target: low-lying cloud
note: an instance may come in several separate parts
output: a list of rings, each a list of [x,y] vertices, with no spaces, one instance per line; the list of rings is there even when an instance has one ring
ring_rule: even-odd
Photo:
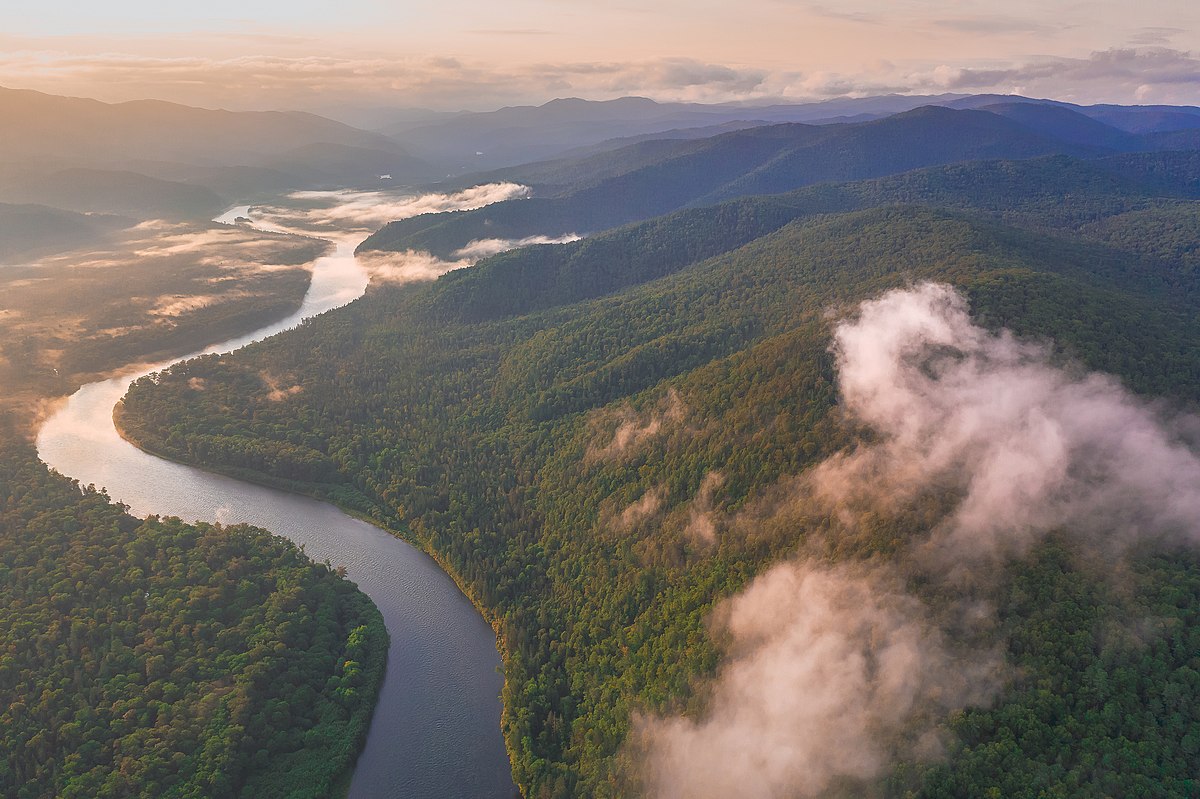
[[[42,258],[39,263],[45,266],[65,266],[77,269],[104,269],[121,268],[140,261],[179,259],[191,265],[219,267],[222,273],[214,279],[219,280],[244,274],[301,268],[298,262],[315,253],[309,252],[309,242],[252,228],[219,224],[203,225],[153,220],[141,223],[114,236],[111,242],[102,247],[70,251]]]
[[[283,379],[266,371],[262,371],[259,376],[267,390],[265,397],[268,401],[277,402],[285,400],[302,392],[304,388],[298,384],[286,385]]]
[[[968,564],[1023,555],[1045,532],[1062,527],[1081,530],[1093,541],[1121,547],[1147,538],[1200,539],[1200,459],[1181,437],[1182,424],[1129,392],[1113,377],[1058,365],[1048,345],[1022,341],[1005,331],[994,334],[971,323],[964,298],[948,286],[931,284],[891,293],[863,305],[858,320],[838,326],[835,341],[841,391],[847,411],[880,435],[880,442],[828,460],[813,472],[817,495],[839,506],[850,504],[893,508],[936,486],[959,496],[953,511],[928,541],[947,563]]]
[[[517,239],[503,239],[497,238],[473,240],[452,254],[456,257],[477,260],[513,249],[527,246],[545,244],[563,244],[580,240],[582,237],[575,233],[571,233],[556,237],[538,235]]]
[[[675,390],[671,387],[655,407],[641,413],[636,412],[630,407],[622,407],[616,414],[617,427],[603,444],[592,444],[585,453],[585,461],[618,459],[630,453],[658,435],[671,425],[680,423],[686,416],[687,408]]]
[[[830,537],[853,540],[858,518],[898,516],[923,496],[936,495],[948,504],[940,520],[902,545],[886,566],[873,560],[830,564],[822,541],[805,541],[808,554],[770,569],[716,611],[716,628],[727,644],[727,657],[708,693],[707,709],[700,717],[636,718],[631,744],[639,754],[641,783],[654,797],[816,797],[834,786],[861,795],[899,759],[936,758],[944,719],[956,709],[988,702],[1002,685],[1006,669],[996,647],[977,634],[996,622],[990,606],[975,597],[986,576],[1054,531],[1073,535],[1081,548],[1117,559],[1132,545],[1200,543],[1200,458],[1193,442],[1197,420],[1172,415],[1125,390],[1116,379],[1062,363],[1049,346],[982,329],[971,322],[965,299],[947,285],[925,284],[862,303],[856,316],[837,325],[834,338],[841,394],[848,417],[872,430],[871,442],[832,458],[780,489],[788,498],[764,497],[767,510],[731,519],[726,535],[753,535],[752,526],[796,511],[827,519]],[[940,585],[937,613],[908,588],[912,576]]]
[[[394,284],[431,281],[451,271],[471,266],[474,262],[469,259],[446,261],[424,251],[407,250],[399,252],[366,252],[357,256],[358,262],[366,268],[373,282]]]
[[[1001,663],[991,651],[958,653],[930,619],[922,603],[905,591],[903,581],[885,567],[857,564],[829,566],[807,561],[779,566],[759,577],[745,592],[719,608],[719,631],[729,637],[728,656],[714,687],[705,718],[640,719],[635,726],[634,740],[646,747],[646,790],[658,799],[696,799],[816,797],[838,782],[876,779],[899,757],[924,759],[940,752],[939,723],[951,711],[988,700],[998,685]]]
[[[698,492],[688,508],[689,519],[684,532],[693,543],[710,544],[716,540],[716,516],[714,505],[715,494],[725,482],[725,476],[719,471],[713,471],[706,474],[701,482]]]
[[[661,508],[663,496],[663,491],[659,486],[645,492],[640,498],[623,509],[615,521],[616,527],[620,530],[630,530],[652,518]]]
[[[300,212],[275,209],[267,210],[267,218],[283,224],[295,216],[302,215],[305,225],[373,230],[389,222],[429,213],[474,209],[502,201],[529,197],[529,187],[509,182],[476,185],[458,192],[405,195],[373,191],[305,191],[292,193],[289,197],[317,206]]]

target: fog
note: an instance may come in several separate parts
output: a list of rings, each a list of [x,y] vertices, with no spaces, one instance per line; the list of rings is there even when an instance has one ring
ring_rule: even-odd
[[[475,209],[501,201],[529,197],[530,189],[522,185],[506,182],[480,185],[452,193],[429,193],[417,195],[404,195],[387,192],[343,190],[339,191],[305,191],[292,193],[289,197],[313,207],[304,209],[303,215],[306,225],[373,230],[393,221],[428,213]],[[286,226],[289,213],[276,209],[271,212],[278,215],[271,220]]]
[[[498,238],[474,240],[452,254],[457,257],[479,259],[512,249],[526,246],[544,244],[562,244],[580,240],[582,236],[572,233],[557,237],[539,235],[516,239],[502,239]]]
[[[602,443],[592,442],[585,455],[585,461],[620,459],[657,436],[671,425],[681,423],[687,413],[687,407],[672,387],[654,407],[640,414],[629,406],[624,406],[614,413],[608,413],[594,421],[598,427],[605,428],[615,423],[615,429]]]
[[[1021,557],[1052,531],[1071,535],[1083,551],[1104,554],[1112,564],[1131,546],[1200,541],[1200,459],[1187,442],[1197,423],[1132,394],[1115,379],[1062,361],[1049,345],[985,330],[971,321],[965,299],[948,285],[924,284],[864,302],[854,316],[836,325],[833,344],[842,401],[850,422],[867,426],[870,440],[765,493],[756,509],[723,522],[729,536],[753,536],[756,526],[805,516],[825,519],[824,533],[811,535],[796,558],[774,567],[716,609],[713,628],[727,653],[714,681],[704,691],[706,711],[698,716],[636,718],[631,743],[647,793],[657,797],[815,797],[834,787],[864,796],[898,759],[936,759],[942,750],[942,723],[954,709],[988,703],[1004,685],[1007,670],[996,643],[982,634],[995,625],[994,612],[979,590],[1002,564]],[[947,502],[945,514],[888,559],[829,561],[840,536],[852,541],[860,519],[896,516],[925,495]],[[909,589],[912,578],[940,586],[936,610]]]
[[[403,283],[431,281],[450,271],[470,266],[475,262],[466,258],[454,261],[445,261],[427,252],[421,251],[408,250],[399,252],[387,252],[373,251],[363,253],[357,256],[358,262],[366,268],[374,283]]]

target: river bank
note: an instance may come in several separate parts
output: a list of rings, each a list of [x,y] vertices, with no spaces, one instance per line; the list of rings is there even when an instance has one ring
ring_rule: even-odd
[[[508,799],[516,793],[500,728],[502,678],[498,671],[498,621],[483,618],[457,578],[431,557],[398,538],[404,531],[386,531],[325,502],[166,461],[136,447],[121,432],[115,408],[130,380],[171,365],[163,362],[130,375],[81,386],[45,423],[38,436],[38,453],[47,464],[83,482],[105,487],[113,498],[130,506],[131,512],[230,523],[246,521],[290,538],[315,559],[342,566],[379,607],[392,638],[387,673],[371,728],[348,792],[351,797],[446,797],[463,795]],[[367,274],[354,260],[352,235],[338,238],[333,253],[317,261],[311,287],[300,310],[288,319],[204,350],[208,353],[228,351],[290,327],[302,319],[349,302],[366,290]]]

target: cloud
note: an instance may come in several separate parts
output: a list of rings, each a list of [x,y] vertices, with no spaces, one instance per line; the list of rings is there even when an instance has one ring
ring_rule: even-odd
[[[379,102],[401,96],[404,104],[453,109],[467,107],[495,108],[500,105],[568,94],[599,97],[642,92],[660,93],[668,99],[751,96],[767,74],[764,70],[713,64],[689,58],[668,58],[621,62],[537,62],[504,66],[445,57],[372,58],[260,55],[219,58],[196,56],[167,57],[124,53],[79,54],[46,50],[0,52],[0,72],[10,76],[7,83],[52,92],[89,95],[111,101],[145,97],[164,97],[210,107],[250,108],[318,105],[336,96],[339,101]],[[519,31],[520,35],[536,35],[533,29]]]
[[[1132,101],[1199,102],[1200,92],[1195,83],[1195,55],[1187,51],[1146,45],[1164,45],[1187,30],[1162,25],[1142,27],[1129,41],[1138,47],[1096,51],[1089,56],[1037,57],[989,52],[987,60],[966,58],[953,62],[903,60],[893,53],[877,53],[894,64],[873,63],[860,71],[830,70],[818,62],[795,61],[796,67],[778,68],[723,63],[697,58],[661,58],[600,61],[531,61],[501,65],[481,59],[438,56],[389,57],[378,56],[246,55],[225,58],[188,55],[172,57],[121,52],[79,53],[34,48],[37,42],[24,42],[25,49],[0,52],[0,68],[8,83],[56,93],[83,94],[109,100],[160,97],[210,107],[254,108],[293,107],[320,109],[330,104],[403,104],[445,109],[480,108],[545,101],[554,97],[581,96],[600,100],[634,93],[661,100],[710,102],[821,99],[835,96],[940,91],[1008,92],[1018,85],[1038,94],[1082,101],[1128,102]],[[1010,15],[958,15],[939,18],[806,4],[809,16],[848,21],[859,25],[903,27],[905,39],[915,36],[1047,35],[1066,28]],[[513,28],[503,36],[538,36],[538,28]],[[500,36],[505,29],[493,29],[487,35]]]
[[[456,261],[444,261],[427,252],[408,250],[401,252],[370,252],[359,254],[356,259],[368,270],[373,283],[391,283],[396,284],[431,281],[451,271],[471,266],[474,262],[468,259],[463,259]]]
[[[1129,40],[1129,44],[1137,46],[1157,46],[1164,47],[1170,45],[1173,40],[1179,36],[1189,32],[1185,29],[1177,27],[1149,26],[1139,29]]]
[[[152,221],[138,225],[122,243],[120,253],[123,260],[130,251],[135,258],[166,258],[188,256],[199,264],[219,266],[236,271],[266,271],[297,268],[294,264],[271,263],[282,254],[287,254],[304,242],[255,229],[237,226],[216,224],[209,227],[198,228],[194,225]]]
[[[513,77],[514,82],[527,81],[531,87],[540,87],[540,93],[544,98],[567,95],[603,99],[629,95],[650,96],[666,101],[706,102],[756,98],[764,95],[768,71],[756,68],[734,67],[687,58],[663,58],[650,61],[538,63],[517,69]]]
[[[850,420],[870,430],[866,444],[831,458],[755,501],[753,509],[727,521],[728,535],[752,536],[757,525],[825,518],[826,542],[812,525],[803,554],[766,572],[714,613],[717,637],[725,643],[726,659],[707,690],[705,712],[696,716],[636,717],[629,744],[642,784],[653,797],[815,797],[836,786],[843,793],[861,795],[898,760],[937,758],[944,719],[957,708],[988,703],[1003,684],[1007,668],[986,632],[995,626],[994,609],[976,597],[1002,564],[1023,555],[1053,531],[1073,536],[1081,549],[1116,564],[1131,545],[1200,545],[1200,419],[1178,416],[1133,395],[1114,378],[1062,363],[1048,345],[982,329],[971,321],[964,298],[947,285],[923,284],[862,303],[856,315],[836,325],[833,345],[843,406]],[[896,519],[928,498],[943,509],[887,562],[845,559],[860,519]],[[936,586],[936,610],[909,588],[912,579]],[[843,562],[830,563],[820,554],[842,549]]]
[[[940,752],[938,725],[953,710],[987,701],[1000,684],[1001,663],[991,651],[959,652],[938,628],[920,601],[906,592],[903,581],[885,567],[861,564],[827,566],[807,561],[778,566],[756,579],[747,590],[718,608],[718,631],[729,638],[729,655],[719,671],[704,718],[636,718],[632,739],[641,750],[646,793],[658,799],[722,799],[733,796],[799,799],[818,796],[835,784],[846,787],[846,780],[868,781],[881,775],[896,758],[929,758]]]
[[[563,244],[580,240],[582,237],[574,233],[556,237],[552,237],[541,235],[527,237],[519,239],[483,239],[470,241],[467,245],[452,254],[457,257],[473,259],[479,259],[520,247],[543,244]]]
[[[268,391],[265,397],[268,401],[275,402],[280,402],[302,392],[304,388],[297,384],[285,387],[281,379],[263,370],[259,375]]]
[[[639,414],[629,406],[624,406],[614,413],[606,412],[596,421],[597,427],[606,426],[616,421],[616,429],[604,444],[590,444],[585,455],[584,462],[619,459],[635,451],[642,445],[666,430],[668,426],[682,422],[688,409],[674,388],[670,388],[654,408]]]
[[[836,8],[819,4],[809,4],[805,7],[809,14],[823,18],[868,25],[880,25],[885,24],[885,15],[877,12],[857,11],[849,11],[842,8]]]
[[[258,213],[275,224],[287,225],[299,215],[306,226],[322,226],[373,230],[388,222],[424,214],[456,210],[470,210],[501,201],[528,197],[530,193],[528,187],[509,182],[476,185],[458,192],[403,195],[372,191],[301,191],[289,195],[292,199],[302,201],[308,206],[301,213],[291,209],[263,207],[257,209]]]
[[[655,515],[659,510],[662,504],[663,492],[661,488],[652,488],[644,493],[640,498],[622,510],[614,523],[618,530],[629,530],[643,523]]]
[[[975,16],[971,17],[955,17],[934,19],[932,26],[959,33],[986,35],[993,34],[1020,34],[1043,33],[1074,26],[1054,26],[1032,20],[1003,16]]]
[[[219,296],[215,295],[185,295],[175,294],[162,296],[156,300],[148,312],[151,316],[162,317],[175,317],[208,307],[231,298],[248,296],[246,292],[232,291]]]
[[[1126,48],[1095,52],[1086,58],[1046,58],[1015,66],[995,68],[959,68],[943,65],[927,73],[910,76],[917,88],[954,91],[975,90],[982,91],[1010,85],[1030,86],[1032,91],[1048,95],[1083,94],[1104,86],[1111,97],[1134,99],[1139,87],[1148,86],[1164,93],[1176,88],[1188,90],[1189,96],[1196,97],[1195,87],[1200,83],[1200,59],[1190,52],[1163,48]]]
[[[713,471],[705,475],[695,498],[688,508],[689,519],[684,532],[690,540],[698,544],[710,544],[716,541],[716,515],[714,511],[714,498],[717,491],[725,482],[725,477],[721,472]]]
[[[533,28],[493,28],[489,29],[474,29],[467,32],[474,34],[490,36],[536,36],[551,35],[555,32],[547,29]]]
[[[941,565],[961,570],[1022,555],[1051,529],[1068,528],[1087,535],[1089,544],[1119,549],[1146,539],[1200,542],[1200,459],[1181,436],[1187,422],[1164,414],[1129,392],[1113,377],[1058,366],[1047,345],[1021,341],[1005,331],[995,335],[972,324],[963,297],[945,285],[927,284],[864,303],[857,319],[839,326],[834,339],[845,410],[878,434],[880,441],[827,461],[813,472],[818,496],[832,503],[895,508],[931,488],[956,492],[955,509],[932,533],[928,545]]]

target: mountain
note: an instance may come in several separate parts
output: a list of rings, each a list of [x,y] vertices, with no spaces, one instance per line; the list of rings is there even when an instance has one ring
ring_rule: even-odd
[[[797,594],[810,598],[813,582],[787,582],[801,551],[846,567],[895,563],[910,545],[953,522],[964,485],[952,471],[912,497],[862,511],[806,503],[806,479],[819,464],[840,465],[882,437],[854,417],[838,383],[840,354],[830,353],[835,322],[882,293],[933,280],[953,286],[969,301],[977,340],[996,340],[1000,359],[1069,383],[1090,368],[1117,376],[1084,381],[1070,411],[1077,419],[1119,380],[1135,392],[1193,405],[1200,401],[1197,152],[1167,152],[956,163],[851,183],[818,185],[682,210],[574,243],[513,250],[425,285],[378,286],[361,301],[229,357],[195,360],[133,387],[123,406],[131,435],[154,452],[342,501],[435,553],[494,620],[505,645],[505,732],[518,782],[526,796],[641,796],[646,773],[636,768],[660,718],[687,732],[715,717],[719,680],[740,662],[737,631],[713,625],[726,611],[767,639]],[[1091,516],[1063,521],[970,585],[967,633],[954,627],[956,590],[935,573],[898,577],[947,629],[1003,659],[1008,676],[989,699],[969,703],[938,723],[946,743],[934,759],[900,753],[895,767],[838,784],[847,796],[1188,795],[1200,719],[1193,668],[1200,635],[1200,559],[1194,549],[1149,543],[1123,556],[1092,549],[1107,520]],[[926,380],[961,363],[980,370],[989,362],[954,343],[912,359]],[[284,404],[243,393],[265,369],[285,369],[305,389]],[[760,617],[742,596],[772,574],[782,587]],[[1005,427],[1000,451],[1021,465],[1021,491],[1031,484],[1021,437]],[[994,131],[1016,124],[993,114],[943,111],[938,119],[996,120]],[[1097,459],[1075,464],[1085,478],[1106,472],[1103,448],[1088,449]],[[927,155],[946,139],[935,134],[906,142]],[[822,681],[848,670],[842,657],[821,670]],[[1000,404],[1021,394],[1020,385],[998,385]],[[884,123],[855,141],[883,142]],[[1019,346],[994,331],[1002,326],[1029,343]],[[793,664],[810,649],[802,646],[780,661]],[[796,699],[777,692],[771,710]],[[1130,631],[1128,619],[1159,620]],[[932,118],[918,113],[895,130]]]
[[[1137,150],[1143,143],[1140,137],[1097,120],[1083,113],[1060,105],[1018,102],[982,105],[978,109],[1004,117],[1041,134],[1064,142],[1116,151]]]
[[[225,796],[318,796],[336,794],[354,761],[369,724],[386,660],[388,634],[378,610],[350,581],[311,560],[287,539],[247,525],[184,524],[179,518],[137,519],[95,486],[84,486],[44,467],[29,444],[0,427],[0,573],[0,657],[4,675],[0,713],[0,794],[9,797]]]
[[[746,126],[790,122],[822,124],[870,121],[930,105],[974,111],[987,106],[1015,104],[1054,107],[1070,110],[1129,133],[1149,133],[1195,127],[1200,108],[1164,106],[1089,106],[1011,95],[942,95],[886,95],[862,98],[841,98],[809,103],[741,104],[658,103],[645,98],[626,97],[608,101],[588,101],[575,98],[557,99],[540,106],[509,107],[490,112],[466,112],[450,115],[431,123],[416,117],[381,129],[417,155],[438,165],[451,180],[466,173],[488,171],[530,162],[576,156],[580,149],[600,150],[622,145],[622,139],[635,139],[662,134],[681,139],[680,130],[728,125]]]
[[[299,112],[236,112],[202,109],[153,100],[108,104],[94,100],[54,96],[32,91],[0,88],[0,150],[6,160],[71,157],[96,163],[130,158],[220,164],[256,163],[279,152],[314,143],[325,143],[399,151],[398,146],[387,138],[311,114]]]
[[[39,205],[17,205],[0,203],[0,264],[14,263],[21,259],[60,252],[98,243],[113,231],[126,227],[132,221],[112,216],[87,215]]]
[[[88,99],[54,96],[32,91],[0,88],[0,168],[5,162],[44,177],[69,168],[135,172],[138,164],[157,164],[175,172],[191,170],[188,180],[217,192],[235,187],[242,193],[248,188],[258,193],[275,190],[283,183],[291,188],[340,187],[352,185],[377,185],[377,175],[390,172],[398,182],[423,182],[441,174],[387,137],[304,112],[237,112],[203,109],[150,100],[110,104]],[[240,180],[230,180],[229,168],[244,167]],[[227,197],[230,202],[247,198],[246,193]],[[165,176],[151,167],[150,177]]]
[[[781,192],[810,184],[882,176],[934,164],[985,158],[1026,158],[1054,153],[1099,154],[1106,148],[1054,139],[1004,117],[984,111],[957,111],[930,106],[869,122],[819,126],[792,124],[764,126],[694,141],[647,141],[608,153],[501,173],[508,179],[533,185],[534,198],[503,202],[474,211],[415,217],[388,225],[362,243],[361,250],[424,249],[446,257],[472,240],[487,238],[519,239],[534,235],[583,234],[662,214],[684,206],[708,204],[737,196]]]
[[[393,180],[408,182],[425,182],[437,176],[435,169],[427,163],[395,148],[381,149],[323,142],[318,142],[284,150],[264,161],[266,167],[291,176],[292,180],[305,186],[316,187],[378,186],[380,175],[390,174]]]
[[[398,124],[383,130],[418,156],[442,165],[451,175],[499,168],[559,156],[582,147],[591,147],[606,141],[696,127],[707,127],[754,121],[766,123],[824,121],[856,115],[872,118],[907,111],[925,104],[952,102],[963,95],[919,96],[893,95],[867,98],[842,98],[819,102],[791,104],[736,104],[660,103],[641,97],[626,97],[605,101],[589,101],[576,98],[557,99],[540,106],[507,107],[492,112],[462,113],[432,125]]]
[[[135,172],[77,168],[60,171],[0,186],[0,200],[19,203],[35,203],[78,212],[111,213],[143,219],[157,218],[175,220],[212,218],[227,205],[227,201],[206,187],[152,178]]]
[[[1096,105],[1080,108],[1081,112],[1101,122],[1131,133],[1153,133],[1200,128],[1200,108],[1194,107],[1162,106],[1132,106]]]

